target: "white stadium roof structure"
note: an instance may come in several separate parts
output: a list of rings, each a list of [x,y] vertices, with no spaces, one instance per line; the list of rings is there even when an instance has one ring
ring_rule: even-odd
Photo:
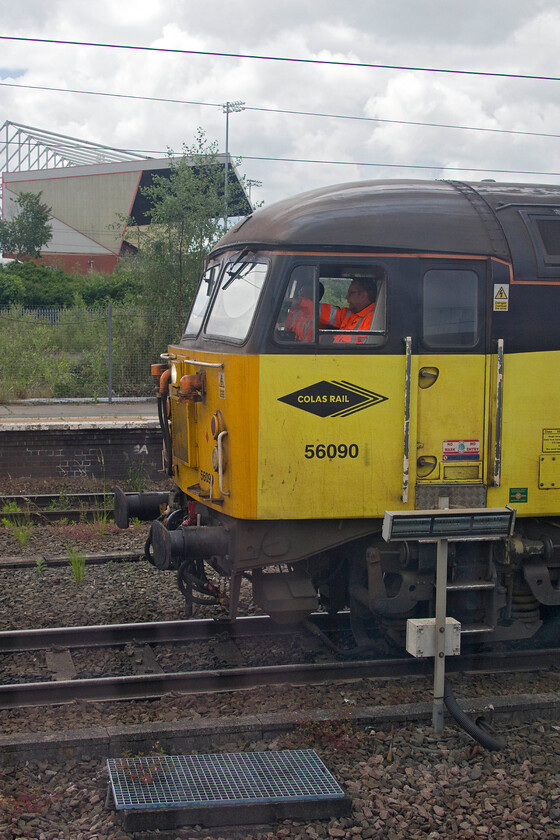
[[[153,176],[168,177],[170,172],[169,158],[149,158],[133,152],[90,142],[44,130],[5,121],[0,130],[0,172],[2,176],[2,217],[11,218],[15,210],[15,200],[21,192],[42,193],[42,199],[50,208],[53,237],[42,253],[43,262],[72,270],[88,271],[93,268],[111,272],[125,247],[125,219],[131,217],[140,225],[150,223],[150,205],[142,190],[153,182]],[[243,216],[252,211],[249,200],[228,155],[228,206],[230,216]],[[217,163],[224,169],[227,156],[217,155]],[[192,165],[206,165],[193,159]]]

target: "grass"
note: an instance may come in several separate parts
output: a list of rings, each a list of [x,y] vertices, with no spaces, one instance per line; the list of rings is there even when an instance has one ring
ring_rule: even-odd
[[[93,527],[96,534],[100,537],[104,536],[106,532],[107,527],[108,515],[108,511],[101,509],[97,509],[93,511]]]
[[[12,533],[14,537],[21,546],[24,547],[28,544],[30,538],[33,531],[33,527],[31,523],[13,524],[6,524],[6,520],[3,521],[5,525]]]
[[[33,531],[33,526],[24,512],[19,507],[16,502],[12,501],[5,504],[2,509],[1,513],[5,515],[2,518],[2,523],[6,529],[11,532],[14,537],[22,548],[26,546]]]
[[[68,553],[70,566],[71,566],[75,582],[79,583],[83,581],[85,576],[86,558],[85,554],[73,548],[68,547]]]

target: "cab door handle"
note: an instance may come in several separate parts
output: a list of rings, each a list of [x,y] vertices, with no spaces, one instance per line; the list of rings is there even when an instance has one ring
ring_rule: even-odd
[[[439,376],[439,369],[435,367],[424,367],[419,370],[419,387],[424,389],[431,387],[437,380]]]

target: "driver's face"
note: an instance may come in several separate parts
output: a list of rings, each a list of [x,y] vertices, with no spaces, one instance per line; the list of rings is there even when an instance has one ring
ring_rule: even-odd
[[[366,292],[360,288],[360,284],[354,281],[350,285],[346,297],[349,309],[353,313],[358,313],[368,305],[368,296]]]

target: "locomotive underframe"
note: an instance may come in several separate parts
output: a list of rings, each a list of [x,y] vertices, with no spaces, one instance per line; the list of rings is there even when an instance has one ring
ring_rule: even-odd
[[[366,620],[374,632],[403,645],[407,618],[434,616],[435,605],[436,549],[434,543],[410,542],[387,545],[382,539],[380,520],[240,521],[192,502],[187,519],[187,497],[177,491],[167,512],[152,524],[151,560],[158,568],[178,571],[180,587],[191,607],[193,591],[219,599],[205,572],[205,564],[229,582],[228,604],[229,618],[236,617],[242,579],[250,580],[254,602],[279,622],[298,622],[320,605],[332,613],[349,606],[360,632]],[[505,641],[532,637],[560,604],[560,543],[556,543],[560,524],[557,520],[518,520],[516,534],[502,542],[449,543],[447,614],[461,621],[463,637],[478,641]]]

